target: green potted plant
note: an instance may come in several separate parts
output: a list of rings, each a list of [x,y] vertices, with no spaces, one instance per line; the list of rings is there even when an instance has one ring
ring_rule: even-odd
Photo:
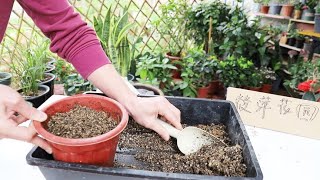
[[[295,39],[296,39],[295,44],[294,46],[298,48],[302,48],[305,40],[305,36],[298,33],[297,32]]]
[[[287,2],[286,0],[282,6],[281,13],[281,15],[285,17],[289,17],[291,18],[293,10],[294,10],[294,4],[298,1],[296,0],[287,0]]]
[[[318,2],[318,0],[307,0],[306,3],[306,4],[303,8],[302,16],[301,19],[303,20],[310,21],[314,21],[315,13],[315,7],[317,6]]]
[[[225,59],[226,60],[220,61],[219,62],[219,68],[220,68],[217,72],[219,76],[219,78],[223,83],[225,87],[238,87],[238,88],[242,87],[247,86],[248,77],[250,76],[255,68],[253,63],[252,61],[242,57],[238,58],[233,57],[235,56],[230,56]]]
[[[136,74],[139,78],[137,78],[139,82],[143,84],[147,84],[160,87],[165,94],[166,93],[170,92],[173,88],[174,84],[173,85],[173,80],[171,75],[171,71],[177,69],[174,65],[171,64],[169,59],[163,55],[162,54],[156,55],[152,54],[148,52],[136,58],[137,66],[136,64],[137,69]],[[162,91],[157,89],[158,90],[153,93],[157,95],[162,95]],[[147,90],[150,90],[151,88],[146,87]],[[142,88],[140,84],[138,88]]]
[[[313,73],[314,73],[316,69],[320,68],[320,62],[316,61],[315,63],[309,61],[305,62],[301,59],[299,59],[299,61],[291,65],[288,70],[289,70],[291,76],[290,79],[285,80],[284,85],[289,94],[294,97],[301,98],[303,94],[303,92],[299,91],[298,86],[301,83],[308,80],[311,77],[313,77]]]
[[[89,91],[93,90],[93,85],[88,81],[84,79],[79,75],[81,74],[75,73],[71,73],[73,74],[69,74],[66,78],[65,76],[64,85],[65,93],[70,96],[73,95],[77,94],[81,94],[87,91]]]
[[[313,78],[304,82],[302,82],[299,84],[298,85],[298,90],[304,92],[302,99],[312,101],[320,102],[320,81],[319,74],[320,72],[316,72],[318,73],[314,75]]]
[[[291,29],[287,35],[288,39],[287,40],[287,44],[290,46],[295,46],[296,40],[296,39],[299,35],[298,31],[296,29],[292,29],[292,31]]]
[[[187,10],[187,15],[185,19],[186,21],[186,27],[188,30],[188,39],[193,40],[196,46],[202,46],[204,43],[204,48],[208,53],[209,38],[208,33],[211,26],[212,28],[212,32],[211,36],[213,40],[211,49],[213,54],[220,55],[221,50],[219,48],[223,43],[224,45],[225,34],[220,30],[221,26],[230,21],[232,16],[231,10],[232,8],[228,5],[219,1],[202,1]],[[212,25],[210,26],[210,19],[212,19]]]
[[[294,14],[293,18],[296,19],[300,19],[301,17],[302,11],[302,7],[303,9],[304,4],[300,2],[296,2],[294,5]]]
[[[258,0],[260,1],[255,1],[259,3],[260,3],[260,12],[264,14],[268,14],[269,8],[270,7],[269,4],[270,0]]]
[[[166,51],[166,56],[173,62],[181,60],[182,52],[185,46],[187,40],[186,38],[187,30],[185,26],[186,20],[186,14],[188,7],[187,1],[183,0],[168,0],[165,4],[160,5],[160,18],[151,22],[159,32],[161,36],[167,40],[168,44]],[[174,78],[180,78],[180,73],[173,74]],[[178,70],[181,67],[177,66]]]
[[[260,71],[256,68],[255,68],[251,71],[253,72],[249,75],[248,76],[247,83],[245,87],[249,90],[260,92],[261,90],[261,89],[263,82],[263,77]]]
[[[194,60],[193,68],[194,76],[191,78],[193,83],[197,89],[197,97],[200,98],[207,98],[210,92],[210,84],[214,78],[216,72],[216,68],[218,64],[217,58],[213,56],[207,56],[204,51],[199,51],[200,49],[194,51],[193,50],[189,51],[188,55],[186,57],[187,59],[189,58],[193,58]],[[191,61],[190,60],[186,60],[189,61]]]
[[[10,86],[11,82],[12,74],[8,72],[1,72],[0,70],[0,84],[1,84],[5,85]]]
[[[30,102],[36,107],[40,106],[49,96],[50,88],[46,85],[50,80],[54,79],[54,75],[53,77],[46,76],[44,72],[46,68],[46,63],[44,63],[44,53],[40,47],[35,47],[20,45],[18,45],[15,50],[15,51],[12,55],[10,64],[7,62],[19,84],[20,89],[18,91],[26,100]]]
[[[269,6],[270,6],[268,13],[274,15],[280,15],[280,14],[282,7],[281,3],[285,1],[283,0],[272,0]]]
[[[142,41],[142,39],[138,37],[132,38],[131,43],[130,40],[129,33],[136,24],[129,22],[128,7],[125,7],[123,11],[117,16],[112,15],[113,10],[111,5],[107,11],[106,15],[103,20],[100,16],[98,17],[94,17],[94,27],[98,37],[106,54],[110,59],[120,74],[126,79],[128,75],[130,68],[132,59],[134,58],[134,54],[136,50],[136,44]]]
[[[263,67],[260,68],[260,72],[262,76],[263,80],[263,85],[262,83],[261,91],[267,93],[271,93],[272,89],[272,85],[273,83],[276,79],[276,75],[274,71],[273,72],[272,68],[263,66]]]

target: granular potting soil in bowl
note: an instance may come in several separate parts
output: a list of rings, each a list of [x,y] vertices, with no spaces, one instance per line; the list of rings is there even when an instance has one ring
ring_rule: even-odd
[[[108,113],[94,110],[90,108],[78,105],[77,105],[68,112],[62,113],[57,113],[53,116],[52,116],[50,121],[48,122],[48,126],[47,130],[51,133],[61,137],[68,138],[88,138],[98,136],[108,132],[113,129],[117,126],[118,122],[113,120]]]

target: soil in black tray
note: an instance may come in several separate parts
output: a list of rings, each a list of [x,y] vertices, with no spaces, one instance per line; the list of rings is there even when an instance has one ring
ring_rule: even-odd
[[[234,176],[245,176],[246,166],[243,161],[242,150],[239,145],[231,145],[230,140],[226,132],[224,125],[216,125],[212,124],[208,125],[198,125],[198,127],[212,134],[220,139],[228,145],[227,147],[219,143],[204,147],[197,152],[187,156],[183,155],[178,149],[176,145],[176,140],[172,138],[167,142],[161,139],[159,135],[150,130],[144,128],[133,121],[131,119],[126,129],[121,135],[118,147],[124,150],[133,150],[135,155],[135,159],[141,162],[142,166],[129,165],[116,162],[115,167],[122,167],[146,170],[167,172],[174,173],[187,173],[207,175]]]
[[[97,111],[87,107],[79,106],[81,105],[77,105],[68,112],[64,113],[57,113],[53,115],[48,123],[48,131],[58,136],[69,138],[88,138],[97,136],[105,133],[112,130],[117,126],[118,122],[114,120],[105,112]]]

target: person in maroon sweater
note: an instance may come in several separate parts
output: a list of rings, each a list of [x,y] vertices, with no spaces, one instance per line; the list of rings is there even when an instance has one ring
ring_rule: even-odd
[[[138,123],[157,132],[163,139],[168,140],[169,136],[168,132],[159,124],[155,120],[159,115],[164,116],[166,120],[177,128],[182,129],[180,121],[180,111],[166,100],[164,97],[144,98],[137,97],[127,86],[114,68],[105,54],[97,38],[94,30],[88,26],[74,10],[67,0],[16,0],[33,20],[43,33],[46,36],[51,40],[50,50],[71,63],[84,78],[89,80],[98,88],[110,97],[121,103],[135,120]],[[10,138],[29,142],[37,145],[45,149],[49,154],[53,151],[46,141],[39,137],[32,126],[26,127],[18,126],[28,119],[40,121],[44,121],[48,116],[44,113],[29,106],[17,92],[6,86],[0,85],[0,138]],[[13,5],[14,0],[0,0],[0,41],[2,40],[5,32]],[[19,113],[19,116],[15,116],[14,113]]]

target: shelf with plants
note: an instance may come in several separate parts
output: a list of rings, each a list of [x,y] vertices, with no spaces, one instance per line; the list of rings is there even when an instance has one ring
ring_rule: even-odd
[[[298,19],[290,19],[291,22],[299,23],[310,24],[314,25],[315,23],[315,21],[310,21]]]
[[[307,36],[315,37],[320,38],[320,33],[317,33],[313,31],[307,30],[301,30],[303,31],[299,31],[299,34]]]
[[[299,51],[300,53],[301,49],[302,48],[299,48],[292,46],[286,44],[280,43],[280,46],[285,48],[297,51]]]
[[[290,17],[287,17],[279,15],[266,14],[262,13],[256,13],[256,16],[260,16],[261,17],[274,19],[285,20],[290,20]]]

